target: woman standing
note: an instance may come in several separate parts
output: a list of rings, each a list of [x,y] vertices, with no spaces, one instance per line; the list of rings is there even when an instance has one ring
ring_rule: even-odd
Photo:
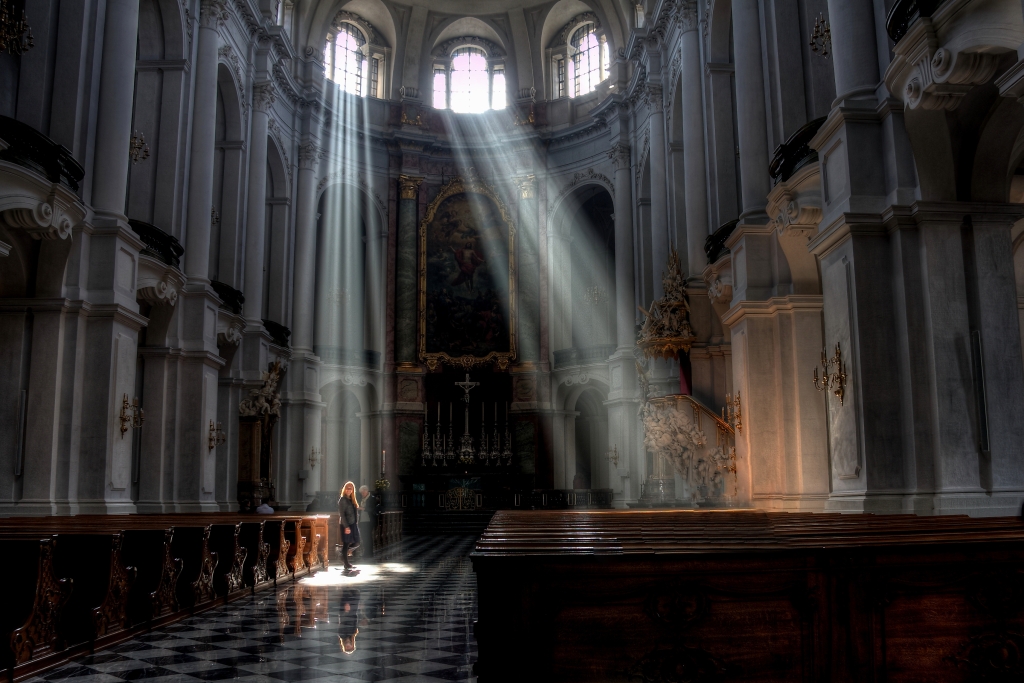
[[[354,483],[349,480],[341,489],[338,503],[339,521],[342,543],[342,557],[346,574],[350,573],[354,568],[349,558],[349,550],[356,542],[357,536],[358,506]]]

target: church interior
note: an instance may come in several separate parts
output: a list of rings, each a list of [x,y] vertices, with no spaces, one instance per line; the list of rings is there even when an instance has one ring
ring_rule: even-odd
[[[850,681],[1022,681],[1024,666],[1024,3],[1005,0],[0,0],[0,554],[0,581],[9,596],[0,612],[0,668],[12,683],[380,681]]]

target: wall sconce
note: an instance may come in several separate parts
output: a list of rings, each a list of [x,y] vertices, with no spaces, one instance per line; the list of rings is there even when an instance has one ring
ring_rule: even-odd
[[[731,394],[726,394],[725,406],[723,406],[721,415],[723,420],[737,431],[741,431],[742,427],[741,418],[741,407],[740,392],[737,392],[734,398]]]
[[[323,453],[320,449],[316,448],[312,448],[309,456],[310,470],[314,469],[318,463],[322,463],[324,459]]]
[[[606,455],[607,459],[612,463],[614,467],[618,468],[619,462],[619,455],[617,449],[617,444],[612,446],[614,448],[609,450]]]
[[[148,145],[145,141],[144,135],[135,130],[130,139],[129,156],[133,165],[139,161],[147,160],[151,154]]]
[[[226,436],[222,429],[222,423],[217,421],[216,425],[211,418],[209,425],[208,442],[209,451],[224,443]]]
[[[120,422],[120,430],[122,438],[129,429],[138,429],[144,424],[144,411],[138,407],[138,399],[136,396],[130,404],[125,393],[124,394],[119,418]]]
[[[827,59],[831,42],[830,24],[821,13],[815,21],[815,23],[809,44],[813,52]]]
[[[815,388],[820,391],[832,390],[835,396],[839,398],[842,407],[847,376],[846,368],[842,361],[840,346],[837,341],[834,357],[830,359],[826,358],[825,350],[821,352],[822,375],[820,385],[817,368],[814,369],[813,380]]]
[[[24,10],[22,10],[20,20],[16,19],[15,0],[0,0],[0,52],[7,51],[12,55],[20,55],[26,52],[34,46],[33,35]]]

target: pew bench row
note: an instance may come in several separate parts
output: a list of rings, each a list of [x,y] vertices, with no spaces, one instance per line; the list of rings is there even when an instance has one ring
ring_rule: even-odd
[[[165,624],[287,579],[293,579],[329,565],[330,515],[285,515],[261,516],[213,513],[207,514],[48,517],[0,519],[0,553],[8,560],[0,563],[0,580],[8,596],[0,613],[0,665],[9,680],[22,679],[78,655],[130,638],[137,633]]]

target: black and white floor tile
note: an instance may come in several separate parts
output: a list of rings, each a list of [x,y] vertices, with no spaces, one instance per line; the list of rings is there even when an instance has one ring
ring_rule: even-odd
[[[30,680],[25,683],[119,683],[144,680],[148,683],[192,683],[227,680],[261,683],[385,681],[428,683],[443,681],[475,681],[472,671],[477,647],[471,630],[476,617],[476,581],[468,555],[476,539],[470,537],[408,537],[390,557],[359,564],[359,575],[343,576],[340,565],[275,590],[266,590],[80,659]]]

